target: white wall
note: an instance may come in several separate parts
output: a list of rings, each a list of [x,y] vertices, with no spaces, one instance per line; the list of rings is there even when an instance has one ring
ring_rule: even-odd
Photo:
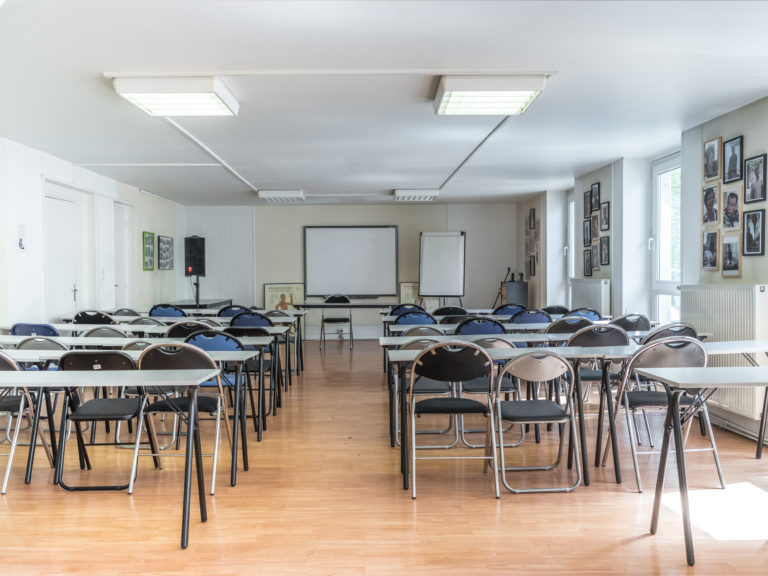
[[[544,280],[544,295],[543,302],[547,305],[566,305],[567,295],[567,256],[564,249],[567,245],[568,191],[549,191],[544,194],[545,217],[541,219],[542,224],[543,250],[543,264],[541,268]]]

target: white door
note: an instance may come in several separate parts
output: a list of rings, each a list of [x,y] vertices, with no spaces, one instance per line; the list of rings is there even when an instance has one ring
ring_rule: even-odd
[[[122,204],[114,203],[114,240],[115,308],[134,307],[129,297],[131,280],[130,269],[131,256],[129,234],[131,228],[130,221],[132,217],[132,207]]]
[[[82,270],[83,257],[82,232],[78,224],[81,220],[79,208],[74,201],[56,197],[46,196],[44,204],[45,245],[44,264],[46,315],[49,322],[74,315],[79,310],[78,295],[82,288],[79,284]]]
[[[654,312],[655,319],[662,323],[680,321],[680,292],[678,288],[681,280],[681,172],[679,154],[675,154],[652,164],[654,210],[652,244],[652,288]]]

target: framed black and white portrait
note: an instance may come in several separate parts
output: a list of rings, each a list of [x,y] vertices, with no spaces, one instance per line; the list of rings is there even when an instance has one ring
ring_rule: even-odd
[[[766,200],[766,154],[757,156],[746,159],[744,163],[744,204]]]
[[[600,265],[603,266],[610,265],[610,236],[604,236],[600,238]]]
[[[724,230],[736,230],[741,228],[741,212],[742,186],[729,185],[731,186],[723,186],[722,195],[723,203],[722,226]]]
[[[600,205],[600,231],[606,231],[610,230],[610,202],[602,202]]]
[[[591,219],[587,219],[583,221],[583,247],[589,247],[591,243]]]
[[[591,185],[591,211],[596,212],[600,210],[600,183],[598,182]]]
[[[592,276],[591,257],[591,249],[585,249],[583,253],[584,259],[583,257],[584,275],[586,278]]]
[[[584,194],[583,207],[583,212],[584,218],[587,218],[591,212],[591,191],[587,190]]]
[[[744,223],[743,227],[742,254],[745,256],[761,256],[765,254],[764,240],[765,230],[765,208],[760,210],[744,211],[743,215]]]
[[[591,267],[593,271],[600,269],[599,256],[599,244],[592,244],[590,249],[591,255]]]
[[[719,230],[715,229],[716,230],[705,230],[703,233],[702,258],[702,270],[714,271],[719,269],[718,268]]]
[[[719,223],[720,195],[720,182],[714,182],[704,186],[702,194],[703,210],[703,224],[708,225],[715,225]]]
[[[719,180],[721,173],[720,151],[722,139],[719,137],[704,142],[703,147],[703,173],[705,181],[714,180]]]
[[[742,179],[742,165],[743,157],[742,153],[743,145],[743,136],[739,136],[723,142],[723,183],[733,182]]]
[[[741,277],[741,253],[739,244],[741,243],[741,235],[737,233],[723,233],[721,240],[721,273],[723,277],[733,278],[737,278]]]

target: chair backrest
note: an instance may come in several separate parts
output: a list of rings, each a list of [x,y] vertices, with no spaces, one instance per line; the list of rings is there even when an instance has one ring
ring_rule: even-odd
[[[592,325],[592,321],[586,317],[580,316],[566,316],[553,322],[545,331],[546,333],[565,334],[574,333],[584,328]]]
[[[233,317],[230,323],[230,326],[272,326],[274,325],[271,319],[264,314],[253,311],[241,313]]]
[[[492,388],[493,363],[489,355],[481,346],[463,341],[450,340],[452,341],[436,343],[423,350],[416,358],[412,366],[412,381],[416,377],[424,377],[443,382],[459,382],[472,380],[476,378],[486,377],[489,381],[489,393]]]
[[[194,369],[217,368],[215,361],[202,348],[185,343],[180,342],[171,344],[155,344],[142,351],[138,361],[138,369],[153,370],[176,369]]]
[[[451,315],[449,316],[444,316],[439,319],[439,324],[459,324],[467,320],[475,318],[477,316],[469,315]]]
[[[286,317],[289,315],[288,314],[280,310],[270,310],[265,313],[266,316],[271,317]]]
[[[204,318],[202,317],[198,319],[198,322],[205,324],[213,328],[217,329],[221,329],[223,326],[222,324],[211,318]]]
[[[494,349],[505,348],[509,349],[516,348],[516,344],[507,340],[500,338],[492,337],[488,337],[473,341],[474,343],[486,349]]]
[[[139,317],[129,322],[129,325],[136,325],[159,326],[163,326],[164,324],[163,322],[155,318],[147,317]]]
[[[682,323],[673,323],[658,328],[649,334],[642,340],[641,344],[646,344],[663,338],[674,337],[685,337],[698,338],[698,335],[694,327],[688,324]]]
[[[338,304],[347,303],[345,304],[351,303],[349,297],[342,295],[337,294],[328,296],[324,299],[324,303],[340,303]]]
[[[426,337],[409,343],[401,347],[401,350],[422,350],[438,342],[439,341]]]
[[[510,360],[504,365],[497,377],[497,384],[507,375],[528,382],[545,382],[560,379],[566,388],[565,396],[567,397],[569,383],[574,381],[573,370],[569,361],[551,352],[534,351]],[[499,394],[500,390],[496,389]]]
[[[140,316],[140,313],[132,309],[128,308],[121,308],[117,310],[116,310],[113,315],[116,316]]]
[[[548,323],[552,321],[551,316],[545,311],[538,309],[529,309],[520,311],[510,318],[510,323],[519,324],[526,324],[530,323],[534,324],[539,323]]]
[[[512,316],[523,310],[527,310],[526,306],[519,304],[509,303],[498,306],[493,312],[494,315],[507,316]]]
[[[467,310],[462,307],[456,306],[444,306],[433,310],[432,314],[436,316],[461,315],[467,315]]]
[[[464,320],[458,325],[455,331],[456,335],[463,334],[502,334],[506,332],[504,326],[498,321],[491,318],[476,317]]]
[[[125,338],[128,336],[124,332],[116,328],[110,327],[96,327],[86,331],[81,335],[84,337],[94,337]]]
[[[405,312],[410,311],[420,311],[424,312],[426,311],[422,306],[415,304],[406,303],[404,304],[400,304],[394,307],[390,310],[389,315],[393,316],[397,316]]]
[[[226,332],[210,330],[193,333],[185,339],[185,343],[187,343],[208,351],[237,350],[244,350],[242,343],[234,336]]]
[[[702,367],[707,365],[707,353],[703,343],[696,338],[684,336],[674,336],[659,339],[643,345],[629,358],[622,372],[622,378],[617,393],[617,398],[621,398],[629,380],[632,376],[635,369],[646,367],[662,368],[667,367]]]
[[[641,331],[650,330],[651,326],[650,320],[645,315],[639,314],[628,314],[612,321],[611,324],[621,327],[626,331]]]
[[[593,325],[581,329],[572,335],[568,340],[566,346],[623,346],[629,344],[629,339],[626,332],[622,328],[612,325]]]
[[[176,322],[167,329],[166,333],[166,337],[171,338],[185,338],[191,334],[201,331],[209,330],[211,327],[207,324],[197,321],[184,321]]]
[[[20,369],[19,365],[11,358],[3,352],[0,352],[0,371],[10,371],[14,370],[19,371]]]
[[[136,369],[136,364],[131,356],[122,351],[114,350],[79,350],[75,351],[70,351],[62,355],[59,361],[59,370],[78,370],[82,371],[95,370],[131,370]]]
[[[12,335],[27,336],[60,336],[60,334],[54,327],[49,324],[33,323],[16,323],[11,327],[10,334]]]
[[[33,336],[25,339],[18,343],[16,348],[20,350],[68,350],[68,347],[62,343],[49,337]]]
[[[151,308],[149,312],[149,316],[172,317],[186,317],[187,313],[182,309],[176,306],[169,304],[157,304]]]
[[[406,311],[398,316],[393,323],[395,325],[430,324],[437,324],[436,319],[428,313],[423,311]]]
[[[124,345],[120,350],[129,351],[138,351],[143,350],[152,345],[153,343],[149,341],[138,340],[136,341],[130,342]]]
[[[415,326],[403,332],[402,336],[428,336],[443,335],[442,331],[436,328],[429,326]]]
[[[239,305],[230,305],[222,308],[218,311],[217,316],[224,317],[232,317],[240,313],[245,312],[250,312],[249,308]]]
[[[224,329],[223,331],[236,337],[259,336],[270,336],[269,332],[264,327],[252,326],[231,326]]]
[[[103,312],[95,310],[85,310],[77,313],[73,319],[73,324],[117,324],[117,322],[109,315]]]
[[[582,307],[569,311],[568,314],[570,316],[583,316],[588,318],[593,321],[601,320],[601,314],[595,310],[590,308]]]
[[[552,306],[547,306],[541,309],[543,310],[551,315],[567,315],[570,310],[566,307],[561,305],[550,305]]]

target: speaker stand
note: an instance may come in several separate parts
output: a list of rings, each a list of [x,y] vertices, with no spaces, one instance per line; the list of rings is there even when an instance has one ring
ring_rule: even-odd
[[[199,310],[199,304],[200,300],[199,295],[199,285],[200,287],[199,279],[200,275],[196,275],[195,277],[195,281],[193,283],[194,288],[195,308]]]

